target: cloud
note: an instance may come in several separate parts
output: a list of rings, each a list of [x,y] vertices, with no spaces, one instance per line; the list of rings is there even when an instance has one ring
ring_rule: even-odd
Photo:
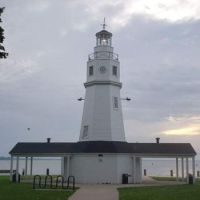
[[[164,131],[163,134],[170,135],[182,136],[186,135],[187,136],[200,135],[200,126],[196,127],[198,126],[189,126],[191,127],[186,127],[177,129],[169,130]]]
[[[187,116],[180,116],[182,117],[178,116],[170,116],[166,119],[170,122],[175,123],[179,122],[184,123],[188,122],[186,123],[192,123],[190,122],[194,123],[198,123],[196,124],[200,123],[200,116],[189,116],[185,115]]]
[[[153,121],[145,121],[134,119],[135,118],[129,119],[125,119],[125,123],[126,137],[128,141],[136,142],[155,142],[155,137],[160,137],[162,142],[166,143],[167,142],[177,142],[192,143],[198,150],[199,148],[200,134],[200,117],[198,116],[170,116],[166,119],[162,119]]]
[[[199,76],[200,72],[199,63],[200,36],[199,3],[195,1],[175,0],[164,1],[130,0],[125,1],[119,0],[108,1],[104,0],[99,1],[87,0],[82,1],[30,0],[8,1],[2,0],[2,4],[6,6],[3,16],[3,23],[5,30],[5,46],[9,54],[8,60],[0,61],[0,114],[1,142],[8,145],[1,148],[1,152],[6,155],[12,145],[19,141],[44,141],[46,137],[52,137],[54,141],[77,141],[79,134],[83,103],[77,102],[77,98],[85,94],[83,83],[86,79],[86,69],[87,55],[92,53],[95,42],[95,33],[101,29],[100,25],[106,16],[107,27],[113,34],[113,45],[116,53],[119,53],[121,68],[121,80],[123,84],[121,92],[122,97],[129,96],[133,101],[123,103],[123,109],[127,141],[150,142],[155,142],[155,137],[161,137],[161,141],[170,142],[175,141],[190,142],[199,148],[199,135],[182,136],[162,134],[170,130],[177,130],[185,128],[198,127],[198,119],[200,106],[199,102],[200,96],[199,90],[200,86]],[[26,133],[27,127],[31,128],[30,134]]]
[[[166,129],[162,131],[163,134],[168,135],[185,136],[191,136],[200,135],[200,117],[199,115],[195,116],[189,116],[185,115],[187,116],[169,116],[167,119],[169,125]]]
[[[163,121],[169,116],[173,115],[178,116],[192,115],[194,116],[199,115],[199,100],[200,96],[199,92],[200,82],[198,74],[200,73],[199,62],[199,56],[196,54],[199,44],[196,33],[199,21],[193,22],[186,22],[182,24],[178,24],[162,23],[157,21],[151,20],[146,21],[142,16],[132,21],[130,26],[127,26],[125,30],[118,33],[117,38],[120,42],[117,45],[119,52],[121,64],[121,79],[123,82],[123,87],[122,94],[128,96],[132,97],[133,101],[125,105],[127,111],[126,118],[139,120],[145,122]],[[139,30],[134,28],[139,26]],[[120,37],[124,38],[121,41]]]
[[[146,0],[127,0],[125,4],[123,0],[117,0],[108,1],[104,0],[96,2],[95,3],[91,0],[87,0],[83,1],[78,1],[71,3],[72,5],[77,7],[77,8],[81,6],[85,8],[84,11],[87,11],[90,16],[96,21],[104,16],[109,17],[110,24],[113,29],[118,29],[125,26],[137,15],[142,15],[148,18],[152,18],[156,20],[163,20],[167,21],[171,23],[180,22],[191,20],[196,20],[200,19],[200,13],[199,15],[200,6],[198,0],[189,0],[191,1],[183,0],[167,0],[169,1],[161,0],[156,0],[152,1]]]
[[[37,66],[37,61],[30,58],[22,58],[21,60],[19,59],[15,60],[10,59],[3,61],[2,60],[2,64],[0,67],[0,82],[1,84],[0,89],[2,88],[3,84],[14,82],[15,82],[18,80],[20,80],[29,76],[33,73],[37,73],[35,72],[38,71]]]
[[[172,0],[165,1],[159,0],[151,1],[144,0],[140,1],[131,1],[132,3],[129,7],[128,11],[131,12],[131,11],[135,13],[148,15],[153,17],[156,19],[166,20],[170,22],[176,22],[181,20],[198,19],[199,19],[200,15],[198,13],[200,6],[197,0],[188,1]]]

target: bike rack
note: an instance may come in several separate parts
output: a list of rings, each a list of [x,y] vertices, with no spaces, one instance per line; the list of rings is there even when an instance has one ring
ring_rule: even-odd
[[[52,188],[52,176],[51,175],[47,175],[46,177],[45,175],[45,179],[44,188],[48,187],[47,186],[47,181],[49,177],[50,179],[50,188]]]
[[[75,177],[73,176],[68,176],[67,184],[67,188],[71,187],[70,186],[70,179],[72,179],[72,189],[75,190]]]
[[[39,178],[39,183],[38,184],[40,189],[41,187],[41,176],[40,175],[36,175],[34,176],[33,185],[33,189],[37,188],[36,187],[36,178]]]
[[[64,177],[62,175],[58,175],[60,176],[57,176],[56,181],[56,189],[58,186],[59,178],[61,178],[61,185],[63,190],[64,188]]]
[[[50,179],[50,186],[49,184],[50,188],[52,188],[57,189],[59,185],[59,178],[61,178],[61,188],[64,189],[69,189],[70,187],[70,183],[72,183],[72,189],[75,190],[75,177],[73,176],[68,176],[67,183],[67,187],[64,187],[64,177],[61,175],[57,176],[56,179],[56,183],[54,188],[53,185],[53,179],[51,175],[49,175],[45,176],[45,181],[43,186],[41,180],[42,179],[40,175],[35,175],[33,181],[33,189],[36,189],[36,184],[37,186],[36,182],[37,182],[36,180],[38,179],[38,187],[41,189],[46,189],[48,185],[48,181],[46,180]]]

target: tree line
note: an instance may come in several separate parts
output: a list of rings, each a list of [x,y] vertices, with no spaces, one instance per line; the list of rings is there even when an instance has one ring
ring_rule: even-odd
[[[1,8],[0,9],[0,59],[5,59],[8,55],[8,54],[5,49],[3,45],[3,42],[5,38],[4,34],[4,30],[1,26],[2,21],[1,16],[1,15],[3,12],[5,8],[3,7]]]

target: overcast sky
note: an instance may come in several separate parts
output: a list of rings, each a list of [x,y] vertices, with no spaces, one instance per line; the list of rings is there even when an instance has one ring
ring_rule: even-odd
[[[199,52],[200,46],[200,0],[109,0],[70,0],[11,0],[0,0],[0,6],[6,7],[2,17],[3,21],[2,25],[5,30],[6,39],[4,45],[10,56],[5,60],[0,60],[0,155],[7,156],[9,151],[17,142],[28,141],[46,141],[46,137],[51,137],[53,141],[69,142],[78,140],[83,107],[83,103],[76,100],[80,97],[84,97],[85,91],[83,84],[86,79],[86,64],[88,54],[92,53],[95,45],[95,33],[101,30],[100,24],[106,16],[107,30],[113,33],[113,41],[114,51],[120,55],[122,89],[121,96],[133,98],[131,102],[123,102],[123,112],[126,136],[128,142],[155,142],[155,137],[160,137],[162,142],[191,142],[197,152],[200,152],[200,60]]]

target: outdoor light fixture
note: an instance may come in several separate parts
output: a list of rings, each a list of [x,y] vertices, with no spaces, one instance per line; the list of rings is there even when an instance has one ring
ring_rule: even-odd
[[[121,98],[121,100],[131,101],[130,100],[132,99],[128,97],[124,98]]]
[[[81,97],[76,100],[81,101],[86,100],[83,98]]]

